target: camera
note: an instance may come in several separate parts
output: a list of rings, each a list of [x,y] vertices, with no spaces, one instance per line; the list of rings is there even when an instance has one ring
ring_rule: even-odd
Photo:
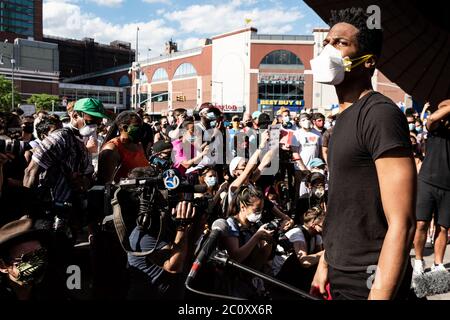
[[[281,220],[279,219],[275,219],[266,224],[266,228],[267,230],[272,231],[272,230],[275,231],[279,230],[279,229],[281,225]]]
[[[146,230],[151,229],[153,221],[159,223],[161,215],[172,216],[172,208],[176,208],[177,204],[182,201],[190,201],[199,211],[209,213],[210,198],[206,197],[194,198],[193,193],[202,193],[206,191],[206,187],[193,185],[180,176],[176,169],[170,169],[160,173],[150,167],[146,167],[136,171],[132,178],[122,179],[119,183],[102,186],[94,186],[88,193],[88,216],[92,219],[98,220],[113,214],[112,200],[116,196],[123,215],[123,220],[127,228],[132,229],[137,225]],[[102,228],[109,228],[105,224]],[[199,217],[202,215],[197,215],[194,217]]]
[[[8,140],[0,139],[0,153],[10,153],[16,156],[24,155],[25,151],[32,149],[31,148],[29,144],[29,143],[18,140]]]

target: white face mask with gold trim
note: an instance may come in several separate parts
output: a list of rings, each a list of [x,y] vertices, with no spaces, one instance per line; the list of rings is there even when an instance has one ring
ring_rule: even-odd
[[[330,44],[327,44],[319,56],[310,61],[315,83],[316,82],[331,85],[340,85],[344,80],[345,76],[345,72],[350,72],[354,68],[365,62],[374,55],[371,54],[365,55],[355,59],[343,58],[341,52]]]

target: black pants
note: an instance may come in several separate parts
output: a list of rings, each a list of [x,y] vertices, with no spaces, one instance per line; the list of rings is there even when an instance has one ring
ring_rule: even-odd
[[[338,270],[328,265],[328,277],[329,277],[331,293],[333,300],[367,300],[370,292],[369,285],[371,279],[369,279],[374,273],[360,272],[350,272]],[[397,293],[394,299],[397,300],[413,300],[418,299],[411,288],[412,272],[412,266],[408,261],[408,266]]]

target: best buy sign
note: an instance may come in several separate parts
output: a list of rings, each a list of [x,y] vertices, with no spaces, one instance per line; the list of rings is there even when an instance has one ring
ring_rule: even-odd
[[[304,100],[267,100],[261,99],[257,102],[261,105],[284,106],[304,106]]]

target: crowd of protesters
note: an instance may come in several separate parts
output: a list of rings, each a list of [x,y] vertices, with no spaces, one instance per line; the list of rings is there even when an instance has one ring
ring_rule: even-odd
[[[1,194],[0,259],[2,275],[0,297],[14,299],[47,298],[49,294],[62,299],[72,299],[71,291],[63,287],[66,267],[73,264],[76,244],[87,240],[91,249],[90,262],[93,297],[142,299],[181,298],[190,294],[184,290],[184,281],[195,256],[196,249],[206,238],[213,222],[220,218],[226,219],[229,230],[217,245],[232,259],[308,292],[323,251],[321,233],[327,210],[328,175],[324,140],[331,137],[335,118],[305,111],[292,117],[288,109],[282,108],[273,119],[267,114],[259,112],[233,117],[228,127],[224,127],[224,115],[213,104],[203,104],[197,113],[178,108],[157,120],[140,112],[125,111],[117,115],[106,112],[99,100],[87,98],[69,105],[67,118],[41,112],[32,116],[22,116],[20,111],[0,114],[0,138],[4,141],[20,141],[20,151],[0,150],[0,190]],[[162,252],[157,258],[127,254],[122,249],[113,228],[107,233],[104,219],[108,212],[98,212],[94,216],[87,214],[89,203],[88,191],[94,186],[120,183],[121,179],[151,176],[168,169],[174,169],[181,179],[195,185],[205,185],[205,191],[193,194],[194,198],[209,198],[208,207],[202,212],[189,201],[181,200],[173,209],[174,219],[169,219],[167,234],[161,242],[153,233],[138,226],[128,234],[130,250],[137,252],[156,250]],[[278,289],[244,273],[223,268],[210,273],[206,268],[195,284],[206,291],[244,298],[280,298],[288,296]],[[430,115],[426,113],[427,105],[421,118],[413,109],[406,110],[405,115],[409,124],[411,141],[418,172],[426,156]],[[447,243],[447,224],[440,215],[436,237],[440,242],[437,269],[443,266],[442,244]],[[430,207],[419,231],[435,241],[428,229],[432,214],[437,214],[440,208]],[[423,263],[419,255],[414,267],[417,272],[423,272]],[[121,214],[135,220],[134,212],[124,207]],[[419,245],[424,246],[426,237],[417,234]],[[56,218],[48,213],[55,209],[62,213]],[[276,160],[278,165],[275,171],[270,170]],[[275,135],[279,143],[272,143]],[[276,224],[269,230],[268,224]]]
[[[401,111],[390,99],[373,90],[371,80],[381,53],[383,37],[381,30],[368,28],[366,13],[360,7],[333,12],[323,51],[310,63],[315,82],[336,86],[340,114],[325,116],[307,109],[294,114],[284,107],[274,114],[256,112],[233,116],[230,123],[215,105],[206,102],[197,108],[171,110],[158,119],[139,110],[115,114],[106,111],[98,99],[86,98],[68,104],[66,116],[60,118],[42,111],[25,117],[21,110],[0,114],[0,300],[56,299],[79,299],[78,289],[92,299],[199,299],[205,295],[247,299],[299,298],[268,280],[267,276],[324,299],[412,299],[411,278],[425,274],[424,247],[434,246],[434,262],[430,272],[446,272],[444,258],[450,224],[450,99],[435,105],[426,104],[420,115],[412,108]],[[250,267],[253,273],[232,267],[223,260]],[[410,250],[414,244],[415,260],[410,264]],[[214,261],[202,259],[210,254]]]

